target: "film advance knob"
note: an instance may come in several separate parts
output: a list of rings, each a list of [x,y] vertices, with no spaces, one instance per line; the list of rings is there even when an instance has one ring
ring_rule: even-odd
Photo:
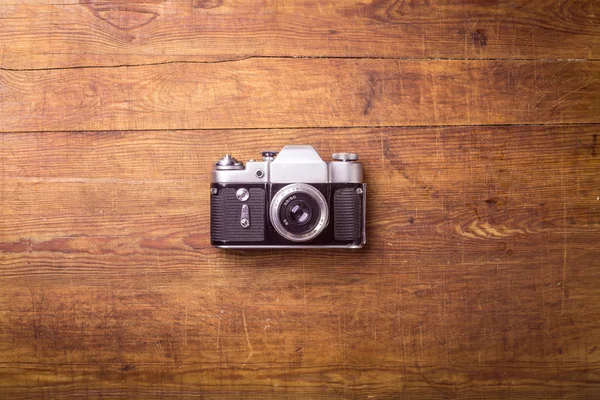
[[[337,161],[357,161],[359,157],[358,158],[358,154],[354,153],[334,153],[332,156],[333,159]]]

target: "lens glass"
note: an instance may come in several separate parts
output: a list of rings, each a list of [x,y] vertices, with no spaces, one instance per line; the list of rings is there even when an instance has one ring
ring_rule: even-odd
[[[290,232],[296,234],[302,234],[310,231],[318,224],[320,217],[320,211],[317,201],[308,194],[304,193],[294,193],[286,198],[281,204],[279,211],[280,220],[284,228]]]
[[[310,219],[312,212],[312,207],[308,203],[303,200],[295,200],[289,204],[286,208],[286,216],[289,223],[297,226],[301,226],[307,223]]]

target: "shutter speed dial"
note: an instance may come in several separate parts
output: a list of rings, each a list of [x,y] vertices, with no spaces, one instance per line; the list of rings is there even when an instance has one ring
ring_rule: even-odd
[[[341,153],[334,153],[332,156],[333,159],[337,161],[357,161],[359,157],[357,153],[347,153],[343,152]]]

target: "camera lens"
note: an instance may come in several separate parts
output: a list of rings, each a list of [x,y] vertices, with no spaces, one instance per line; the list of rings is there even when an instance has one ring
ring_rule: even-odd
[[[293,234],[303,234],[312,230],[316,225],[320,217],[320,212],[318,202],[308,194],[304,193],[294,193],[283,200],[279,214],[279,219],[284,229]]]
[[[274,227],[279,234],[288,240],[300,242],[307,241],[312,239],[322,232],[328,223],[328,209],[326,201],[322,193],[312,186],[305,184],[298,183],[289,185],[280,190],[274,197],[271,204],[271,221]]]
[[[287,219],[289,223],[298,226],[302,226],[309,222],[312,214],[312,208],[306,201],[302,200],[294,200],[288,204],[285,211]]]

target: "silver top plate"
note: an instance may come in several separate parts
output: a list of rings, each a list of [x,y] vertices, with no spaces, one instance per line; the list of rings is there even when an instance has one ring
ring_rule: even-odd
[[[236,164],[230,165],[234,158],[228,155],[221,161],[223,165],[216,165],[211,177],[213,183],[335,183],[363,183],[363,171],[362,164],[357,161],[359,155],[352,153],[336,153],[342,161],[335,161],[327,162],[323,161],[315,149],[309,145],[289,145],[284,147],[276,157],[265,157],[262,162],[248,161],[245,166]]]

